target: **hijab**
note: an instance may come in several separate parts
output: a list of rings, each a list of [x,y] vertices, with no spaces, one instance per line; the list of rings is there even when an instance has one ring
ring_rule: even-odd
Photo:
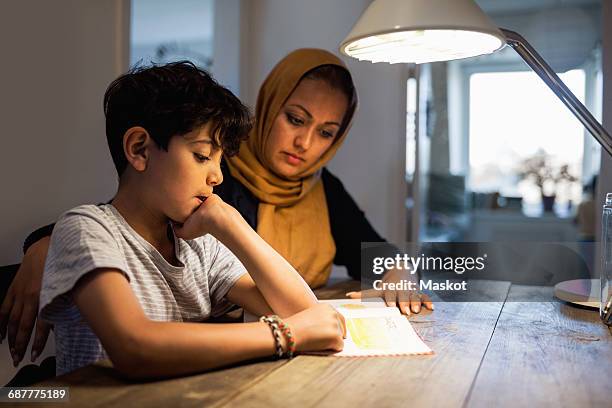
[[[273,125],[284,104],[304,76],[314,69],[324,65],[336,65],[346,70],[344,63],[332,53],[318,49],[299,49],[289,54],[276,65],[262,84],[256,103],[255,124],[247,140],[242,143],[238,154],[228,159],[230,173],[259,200],[257,219],[257,233],[292,264],[310,286],[314,288],[325,285],[329,277],[336,249],[331,232],[327,203],[321,179],[321,170],[333,157],[345,138],[355,111],[356,103],[349,103],[343,124],[333,143],[318,160],[299,174],[289,179],[272,172],[264,152]]]

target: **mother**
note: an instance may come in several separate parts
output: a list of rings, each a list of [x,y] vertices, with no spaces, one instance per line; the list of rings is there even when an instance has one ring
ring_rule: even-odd
[[[313,288],[324,285],[329,277],[333,263],[346,266],[352,278],[359,279],[359,255],[360,241],[382,241],[381,237],[375,232],[337,178],[323,167],[334,155],[344,140],[357,107],[357,95],[350,75],[340,60],[332,54],[321,50],[303,49],[293,52],[278,63],[262,85],[257,100],[255,126],[248,140],[242,145],[238,155],[227,159],[228,171],[218,193],[226,201],[237,208],[262,237],[292,264]]]
[[[243,143],[238,154],[222,163],[224,181],[214,192],[238,210],[254,229],[298,270],[312,288],[321,287],[328,281],[333,264],[345,266],[352,278],[360,280],[360,243],[385,241],[372,227],[340,181],[323,166],[330,161],[345,139],[357,106],[357,95],[350,73],[340,59],[327,51],[315,49],[300,49],[289,54],[276,65],[262,85],[257,100],[255,126],[248,140]],[[20,269],[0,309],[0,334],[3,339],[8,325],[9,343],[15,363],[21,361],[29,340],[36,316],[44,262],[51,228],[47,227],[32,234],[26,242],[25,249],[35,242],[26,253]],[[39,320],[32,349],[38,356],[44,347],[49,331],[48,326]],[[422,303],[431,310],[431,302],[425,297],[398,302],[403,313],[419,312]],[[386,297],[387,301],[395,304],[396,297]]]

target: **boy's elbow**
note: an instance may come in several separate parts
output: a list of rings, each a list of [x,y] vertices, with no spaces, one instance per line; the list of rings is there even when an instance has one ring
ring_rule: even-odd
[[[126,353],[122,356],[114,356],[110,357],[113,366],[120,375],[126,378],[134,380],[144,379],[150,376],[150,371],[147,367],[147,361],[139,356],[138,353],[133,354],[131,353]]]
[[[135,334],[131,334],[126,336],[119,342],[119,346],[114,348],[113,352],[109,352],[109,357],[115,369],[123,376],[130,379],[143,379],[151,377],[153,372],[154,354],[151,349],[152,345],[149,339],[141,335]]]

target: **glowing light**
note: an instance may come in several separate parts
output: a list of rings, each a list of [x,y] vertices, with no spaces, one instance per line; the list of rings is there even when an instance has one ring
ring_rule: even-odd
[[[373,62],[406,63],[425,63],[458,59],[493,53],[504,45],[499,38],[491,34],[476,31],[436,29],[395,32],[370,36],[349,42],[342,47],[342,51],[349,56],[359,59]]]

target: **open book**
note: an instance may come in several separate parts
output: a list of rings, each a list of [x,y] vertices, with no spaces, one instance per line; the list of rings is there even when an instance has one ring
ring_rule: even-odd
[[[383,301],[366,301],[347,299],[337,299],[335,300],[321,300],[322,303],[328,303],[335,307],[345,318],[347,329],[347,336],[344,343],[344,349],[340,352],[333,353],[325,352],[307,354],[323,354],[341,357],[384,356],[433,354],[432,350],[424,343],[405,316],[401,314],[397,307],[387,307]],[[256,317],[245,312],[245,321],[257,321]]]
[[[343,350],[332,355],[337,356],[344,356],[348,357],[367,356],[414,355],[433,354],[432,350],[426,345],[413,328],[406,316],[402,315],[397,307],[387,307],[383,301],[369,301],[337,299],[320,301],[332,305],[345,317],[347,332]]]

